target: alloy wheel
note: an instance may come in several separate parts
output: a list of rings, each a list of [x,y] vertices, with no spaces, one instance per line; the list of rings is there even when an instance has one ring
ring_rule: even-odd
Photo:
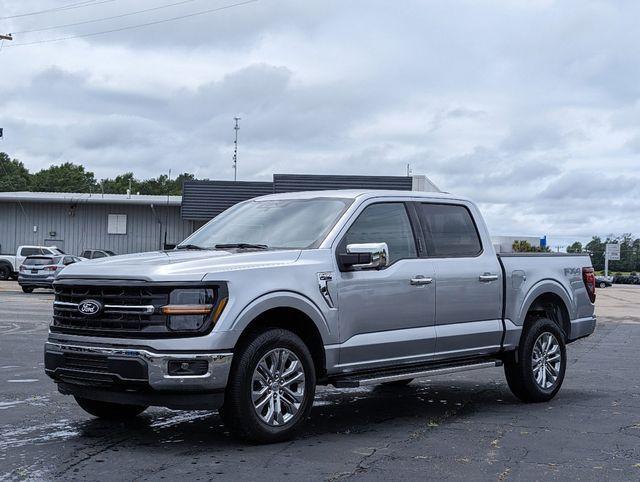
[[[257,364],[252,377],[251,392],[253,405],[256,413],[261,420],[269,426],[278,427],[285,425],[293,419],[300,409],[304,401],[305,395],[305,373],[304,368],[298,356],[290,350],[283,348],[276,348],[265,354]]]
[[[534,345],[532,356],[532,367],[534,378],[538,386],[545,390],[552,388],[556,382],[560,373],[562,358],[562,354],[558,340],[552,333],[544,332],[537,339]]]

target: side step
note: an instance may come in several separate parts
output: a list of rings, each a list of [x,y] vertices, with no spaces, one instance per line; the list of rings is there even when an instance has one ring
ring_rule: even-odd
[[[486,368],[498,367],[503,365],[502,361],[498,360],[490,360],[492,361],[470,362],[445,365],[427,366],[423,365],[418,367],[362,373],[363,374],[351,374],[330,380],[331,384],[338,388],[351,388],[409,379],[434,376]]]

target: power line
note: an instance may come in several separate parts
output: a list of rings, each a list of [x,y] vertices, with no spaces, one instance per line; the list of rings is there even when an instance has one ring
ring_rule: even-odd
[[[84,1],[65,5],[43,10],[8,16],[0,17],[0,20],[10,19],[36,15],[53,12],[76,9],[81,8],[113,2],[117,0],[86,0]]]
[[[188,3],[199,0],[184,0],[182,1],[163,5],[127,13],[83,21],[72,23],[35,29],[13,32],[13,34],[23,34],[44,31],[57,29],[76,26],[99,22],[104,21],[121,18],[134,15],[163,9]]]
[[[260,0],[248,0],[246,1],[232,4],[183,15],[146,23],[132,25],[119,28],[84,34],[48,39],[37,41],[14,44],[6,47],[5,48],[31,45],[62,41],[67,40],[97,36],[105,34],[119,32],[138,28],[160,24],[206,14],[254,3]]]

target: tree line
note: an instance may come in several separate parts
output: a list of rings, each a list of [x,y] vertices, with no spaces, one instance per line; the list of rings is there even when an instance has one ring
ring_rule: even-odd
[[[0,152],[0,191],[67,192],[118,194],[125,194],[130,187],[133,194],[164,195],[181,195],[183,181],[196,179],[192,173],[182,173],[170,180],[168,175],[163,174],[155,178],[143,179],[137,179],[131,171],[118,175],[113,178],[96,179],[95,174],[79,164],[67,162],[51,166],[31,174],[21,161],[14,159],[4,152]]]
[[[634,238],[631,233],[625,233],[619,236],[609,235],[604,239],[594,236],[590,242],[585,245],[577,241],[567,247],[567,252],[572,253],[590,253],[593,265],[596,270],[603,270],[605,262],[605,246],[609,243],[620,244],[620,261],[609,261],[609,272],[635,272],[640,271],[640,238]]]

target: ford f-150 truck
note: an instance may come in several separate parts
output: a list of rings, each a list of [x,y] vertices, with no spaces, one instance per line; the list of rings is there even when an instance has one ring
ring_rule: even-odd
[[[79,263],[65,268],[56,281],[53,319],[45,349],[45,369],[63,394],[73,395],[82,408],[96,417],[135,417],[151,405],[180,409],[218,409],[232,434],[254,441],[271,442],[289,438],[301,427],[311,410],[316,386],[355,387],[376,384],[404,385],[415,378],[503,365],[508,385],[515,396],[528,403],[552,400],[562,385],[567,365],[566,345],[595,331],[595,277],[588,255],[528,254],[496,255],[478,208],[470,200],[450,194],[388,191],[321,191],[270,195],[239,203],[210,221],[173,250],[111,257]]]

